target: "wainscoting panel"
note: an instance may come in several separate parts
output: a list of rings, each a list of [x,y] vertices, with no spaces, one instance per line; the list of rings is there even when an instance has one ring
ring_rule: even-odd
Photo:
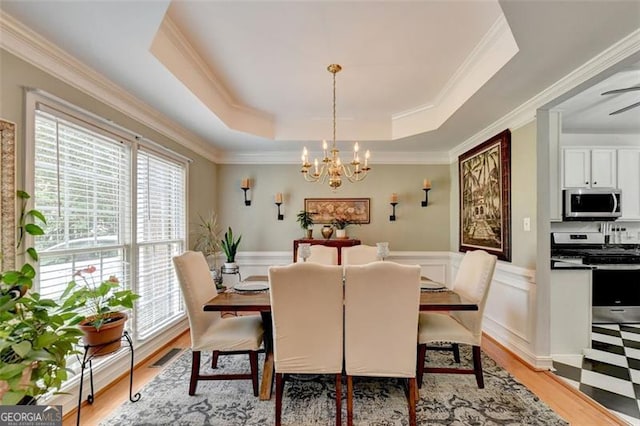
[[[536,290],[535,271],[523,268],[499,261],[496,266],[494,277],[484,311],[483,331],[536,369],[547,369],[551,367],[549,358],[537,356],[534,347]],[[455,278],[463,253],[451,253],[450,276]]]

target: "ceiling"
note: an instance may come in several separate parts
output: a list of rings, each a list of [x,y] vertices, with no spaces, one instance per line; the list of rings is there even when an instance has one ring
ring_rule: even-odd
[[[449,151],[505,115],[640,27],[640,1],[475,1],[286,1],[75,1],[1,1],[0,8],[202,140],[223,159],[237,154],[276,152],[298,159],[301,147],[332,136],[332,81],[326,65],[339,62],[344,70],[336,75],[337,141],[358,140],[379,159],[398,153],[420,154]],[[620,124],[628,117],[637,118],[640,108],[610,118],[608,114],[617,103],[640,97],[639,92],[603,97],[601,91],[639,83],[638,68],[628,67],[624,71],[560,105],[566,112],[565,124],[577,130],[587,122],[591,131],[600,131],[614,121],[621,132],[639,131],[636,124]]]

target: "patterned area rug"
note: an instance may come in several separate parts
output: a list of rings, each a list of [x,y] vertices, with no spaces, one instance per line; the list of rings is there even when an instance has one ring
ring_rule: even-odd
[[[213,425],[220,426],[273,425],[275,417],[275,394],[270,401],[261,401],[252,395],[251,381],[219,381],[199,382],[195,396],[188,396],[191,354],[188,350],[141,390],[142,398],[138,403],[127,402],[102,422],[101,426],[124,425]],[[483,353],[482,356],[486,389],[478,389],[474,375],[425,374],[417,409],[418,425],[568,425],[525,387]],[[354,383],[354,425],[385,426],[408,425],[408,409],[402,382],[394,379],[355,378]],[[302,381],[286,381],[283,402],[283,424],[299,426],[308,425],[335,425],[335,390],[332,376]],[[226,356],[219,359],[218,369],[225,372],[249,372],[248,356]],[[427,351],[429,365],[454,365],[452,353]],[[462,365],[471,365],[471,350],[461,346]],[[346,424],[346,381],[343,387],[343,423]],[[203,354],[203,371],[207,371],[210,360]]]

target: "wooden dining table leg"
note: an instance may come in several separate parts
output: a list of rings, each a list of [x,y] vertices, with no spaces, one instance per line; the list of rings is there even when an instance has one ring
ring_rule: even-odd
[[[272,322],[271,311],[261,311],[261,317],[262,317],[264,333],[263,338],[265,349],[265,359],[263,367],[263,374],[260,389],[259,400],[270,400],[273,386],[274,374],[274,364],[273,343]]]

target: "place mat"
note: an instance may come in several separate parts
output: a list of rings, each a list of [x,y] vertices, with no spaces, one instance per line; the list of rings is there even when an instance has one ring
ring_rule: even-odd
[[[232,288],[238,292],[257,292],[269,290],[269,286],[268,282],[258,281],[245,281],[237,284]]]
[[[443,284],[432,281],[421,281],[420,285],[421,291],[446,291],[448,290]]]

